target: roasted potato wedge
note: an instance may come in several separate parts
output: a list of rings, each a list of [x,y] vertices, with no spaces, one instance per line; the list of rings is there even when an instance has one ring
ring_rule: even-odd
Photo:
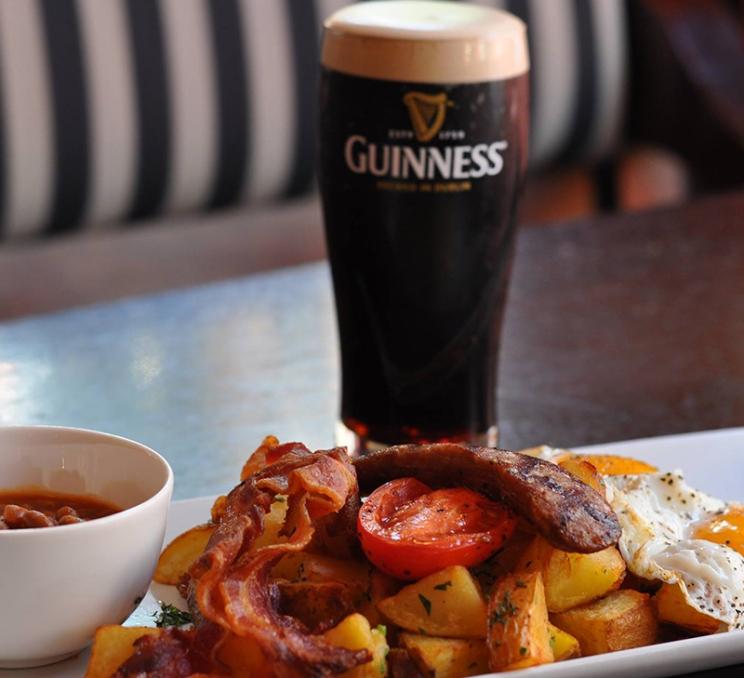
[[[153,578],[155,582],[168,585],[177,585],[188,571],[193,562],[202,554],[216,526],[212,524],[202,524],[194,527],[181,534],[168,544],[161,554]]]
[[[367,619],[358,612],[347,617],[335,627],[324,634],[324,638],[333,645],[353,650],[365,649],[369,650],[372,656],[371,661],[342,674],[346,678],[381,678],[387,675],[386,659],[388,648],[384,629],[380,628],[371,629]]]
[[[404,629],[432,636],[459,638],[484,638],[486,631],[486,604],[477,582],[467,569],[461,566],[452,566],[406,586],[396,594],[379,602],[378,608],[385,618]]]
[[[722,625],[719,621],[698,611],[689,605],[679,585],[664,583],[654,596],[653,600],[659,621],[673,624],[703,634],[715,633]]]
[[[476,675],[488,672],[488,649],[484,640],[440,638],[408,633],[402,633],[399,637],[399,642],[401,646],[411,651],[426,672],[431,674],[436,678],[462,678],[466,676]]]
[[[558,662],[563,660],[580,656],[580,648],[578,640],[573,636],[548,622],[548,628],[550,640],[550,645],[553,652],[554,661]]]
[[[147,635],[158,635],[163,632],[161,628],[141,627],[125,627],[118,625],[106,625],[97,629],[94,637],[91,654],[84,678],[110,678],[124,662],[128,660],[134,652],[134,642],[141,637]]]
[[[521,572],[505,576],[496,584],[489,598],[488,609],[488,627],[487,642],[489,650],[489,664],[491,669],[495,671],[519,669],[552,662],[553,658],[548,630],[548,615],[541,572]]]
[[[233,678],[271,678],[273,671],[261,649],[254,639],[247,637],[241,637],[230,634],[220,646],[218,654],[218,659],[228,667]]]
[[[605,490],[603,481],[595,466],[582,457],[576,456],[571,456],[559,462],[560,466],[572,474],[604,496]]]
[[[625,575],[626,565],[617,548],[613,546],[598,552],[587,554],[568,553],[555,548],[541,536],[537,536],[523,554],[518,569],[528,571],[538,571],[542,573],[548,610],[552,612],[561,612],[586,603],[603,596],[610,591],[619,588]]]
[[[582,656],[588,656],[653,644],[656,639],[658,626],[655,612],[649,595],[628,589],[622,589],[610,593],[605,597],[586,605],[571,609],[551,616],[551,620],[557,627],[578,639]]]

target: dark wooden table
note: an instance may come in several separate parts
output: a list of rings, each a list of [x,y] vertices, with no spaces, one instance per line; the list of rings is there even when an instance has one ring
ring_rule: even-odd
[[[710,198],[683,208],[523,230],[519,239],[504,333],[499,392],[502,445],[517,448],[543,442],[567,446],[744,424],[744,193]],[[0,424],[45,423],[99,428],[138,439],[161,451],[175,467],[177,498],[216,493],[231,486],[247,453],[269,432],[320,447],[332,445],[338,394],[337,350],[329,274],[324,263],[185,290],[0,324]]]
[[[520,239],[506,321],[501,367],[500,416],[504,444],[518,446],[544,439],[559,445],[575,445],[744,424],[744,193],[705,200],[680,209],[616,217],[525,231]]]

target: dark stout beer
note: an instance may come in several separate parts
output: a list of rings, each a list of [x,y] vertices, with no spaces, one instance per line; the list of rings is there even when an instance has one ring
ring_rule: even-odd
[[[491,444],[496,442],[496,376],[500,330],[514,239],[514,216],[527,156],[528,110],[527,53],[524,24],[505,12],[454,3],[432,2],[371,2],[345,8],[325,22],[320,98],[320,179],[328,248],[332,267],[341,349],[342,385],[341,420],[357,451],[383,444],[430,440],[462,440]]]

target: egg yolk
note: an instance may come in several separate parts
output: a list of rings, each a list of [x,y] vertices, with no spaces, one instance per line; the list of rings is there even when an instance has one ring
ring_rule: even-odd
[[[729,507],[724,513],[710,519],[697,527],[694,534],[695,538],[701,539],[729,546],[744,556],[744,506]]]

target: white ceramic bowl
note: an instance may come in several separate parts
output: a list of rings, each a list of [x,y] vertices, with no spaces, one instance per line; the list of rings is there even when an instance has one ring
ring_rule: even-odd
[[[126,510],[106,517],[79,524],[46,528],[0,531],[0,668],[39,666],[58,661],[88,645],[98,625],[122,622],[135,608],[139,597],[145,595],[162,545],[173,484],[172,470],[164,459],[148,447],[117,436],[80,429],[35,426],[31,427],[0,427],[0,490],[27,485],[40,485],[56,491],[79,494],[93,493],[109,500]]]

